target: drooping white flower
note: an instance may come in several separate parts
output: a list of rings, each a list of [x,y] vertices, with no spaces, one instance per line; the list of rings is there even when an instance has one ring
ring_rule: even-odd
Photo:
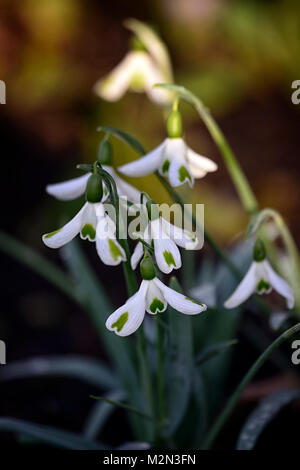
[[[109,101],[117,101],[124,95],[127,90],[138,92],[146,92],[150,99],[160,105],[166,105],[170,103],[172,94],[168,90],[154,89],[153,85],[157,83],[170,83],[172,80],[172,73],[167,51],[165,47],[154,32],[146,25],[136,20],[128,20],[125,25],[136,34],[136,36],[146,50],[133,50],[127,53],[121,62],[104,78],[99,80],[94,87],[95,92],[103,99]]]
[[[85,192],[88,180],[92,173],[87,173],[82,176],[65,181],[60,183],[52,184],[46,186],[46,192],[60,200],[66,201],[75,199],[83,195]],[[110,174],[114,179],[116,183],[119,195],[122,196],[126,196],[130,201],[134,202],[138,202],[140,198],[140,192],[135,188],[131,185],[122,179],[115,171],[112,166],[107,165],[103,165],[102,168]],[[102,201],[103,203],[108,196],[108,191],[103,181],[103,197]]]
[[[148,175],[158,170],[162,176],[168,176],[170,184],[174,187],[180,186],[186,182],[192,187],[194,183],[194,178],[202,178],[209,172],[213,172],[217,170],[217,166],[215,162],[206,157],[202,156],[198,154],[188,147],[183,138],[179,137],[175,138],[167,138],[157,147],[152,151],[139,159],[119,167],[118,170],[125,175],[133,177],[139,177]]]
[[[65,225],[61,228],[52,232],[43,235],[42,239],[45,245],[50,248],[60,248],[69,242],[79,234],[82,239],[87,239],[90,241],[96,241],[96,247],[98,255],[103,262],[108,265],[117,265],[123,261],[126,261],[126,254],[116,238],[116,230],[114,222],[108,216],[105,212],[102,202],[94,203],[86,202],[79,212]]]
[[[149,221],[142,237],[144,241],[153,246],[155,259],[160,270],[164,273],[168,274],[174,269],[179,269],[181,266],[181,256],[177,245],[188,250],[195,250],[202,247],[196,234],[183,229],[168,222],[162,217],[158,217]],[[131,257],[131,265],[134,270],[136,268],[143,255],[143,246],[141,242],[138,242]]]
[[[106,326],[110,331],[114,331],[118,336],[127,336],[135,332],[139,327],[143,321],[146,311],[151,314],[156,314],[165,311],[168,304],[176,310],[182,313],[190,315],[199,314],[207,309],[206,305],[195,301],[187,297],[168,287],[157,278],[149,280],[143,280],[137,293],[128,299],[125,304],[110,315],[106,322]]]
[[[253,293],[262,294],[266,293],[266,294],[270,293],[273,289],[285,298],[289,309],[293,308],[294,304],[294,297],[293,292],[288,283],[275,272],[266,258],[265,251],[261,241],[257,240],[254,250],[254,260],[242,281],[237,287],[231,296],[225,301],[224,306],[229,309],[236,307],[248,299]]]

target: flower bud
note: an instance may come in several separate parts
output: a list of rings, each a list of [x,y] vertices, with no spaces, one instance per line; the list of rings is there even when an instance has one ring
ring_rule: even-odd
[[[182,122],[181,113],[177,110],[171,112],[167,120],[167,133],[169,138],[178,138],[182,137]]]
[[[264,244],[260,239],[257,239],[254,246],[253,254],[253,258],[256,262],[260,262],[264,260],[266,257],[266,252]]]
[[[149,199],[146,204],[147,211],[150,222],[159,218],[159,210],[157,205],[154,200],[150,199]]]
[[[141,275],[144,280],[152,280],[155,276],[155,269],[154,264],[152,260],[148,255],[147,257],[143,259],[140,265],[140,269]]]
[[[98,162],[102,165],[112,165],[112,146],[109,140],[105,139],[100,143],[98,150],[98,154],[97,158]]]
[[[92,174],[89,178],[87,183],[86,190],[86,200],[91,203],[96,203],[101,201],[103,196],[103,194],[102,179],[100,175],[96,174]]]

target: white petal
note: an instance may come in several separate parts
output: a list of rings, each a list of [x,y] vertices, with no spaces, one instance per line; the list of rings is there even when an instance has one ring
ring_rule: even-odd
[[[199,239],[198,240],[197,234],[183,229],[168,222],[165,219],[161,218],[164,230],[173,241],[179,246],[184,248],[188,250],[193,250],[200,249],[202,246]]]
[[[162,153],[165,143],[165,141],[152,151],[139,159],[124,165],[118,168],[120,172],[128,176],[137,177],[144,176],[152,173],[157,170],[160,164],[162,157]]]
[[[64,245],[69,242],[80,232],[82,224],[82,218],[87,206],[87,202],[84,205],[74,218],[72,219],[65,225],[61,228],[53,232],[48,233],[43,235],[42,239],[46,246],[53,248],[58,248]]]
[[[180,293],[179,293],[163,284],[159,279],[155,278],[154,281],[155,283],[163,293],[164,296],[169,305],[178,311],[185,314],[192,315],[200,313],[206,310],[207,306],[204,304],[199,302],[199,303]]]
[[[130,184],[125,181],[116,174],[114,176],[120,196],[125,196],[129,199],[128,200],[135,203],[140,201],[140,191]]]
[[[96,235],[97,219],[95,207],[96,204],[90,203],[87,202],[86,205],[85,210],[82,216],[82,218],[80,236],[83,240],[87,239],[90,241],[95,241]]]
[[[273,269],[270,264],[267,260],[263,261],[263,262],[267,271],[268,277],[269,282],[276,291],[281,295],[286,298],[288,308],[290,309],[293,308],[294,304],[294,297],[293,292],[291,288],[288,283],[277,274]]]
[[[85,174],[85,175],[66,181],[54,184],[46,185],[46,192],[51,195],[58,199],[66,201],[75,199],[80,196],[85,192],[87,181],[90,176],[90,173]]]
[[[146,293],[148,286],[148,281],[142,281],[139,291],[127,300],[127,301],[123,306],[119,308],[109,316],[106,322],[106,326],[110,331],[114,331],[117,335],[122,336],[127,336],[135,332],[139,327],[143,321],[145,314],[145,299]]]
[[[163,154],[163,158],[162,163],[160,169],[160,173],[165,175],[168,170],[168,175],[170,183],[173,187],[176,187],[188,182],[192,188],[194,182],[190,171],[188,162],[186,160],[185,155],[187,150],[187,146],[182,138],[176,138],[170,139],[169,137],[166,141],[166,145]]]
[[[111,266],[115,266],[126,260],[126,255],[124,250],[121,246],[119,242],[117,241],[115,233],[112,230],[110,226],[111,224],[108,216],[103,216],[98,219],[96,234],[96,249],[99,256],[103,263]]]
[[[195,178],[201,178],[205,176],[208,172],[212,172],[216,171],[218,167],[216,163],[210,159],[206,157],[202,156],[198,154],[188,147],[186,155],[190,170],[192,174]]]
[[[136,72],[140,62],[140,56],[134,52],[129,52],[124,58],[105,78],[100,80],[94,85],[94,89],[95,93],[105,100],[112,101],[116,101],[120,99],[130,86],[133,77]]]
[[[167,235],[162,229],[160,219],[151,222],[151,235],[154,242],[154,251],[157,264],[160,270],[166,274],[170,273],[174,269],[179,269],[181,266],[181,258],[179,250],[176,245]]]
[[[138,242],[135,248],[131,257],[131,266],[133,270],[135,270],[142,257],[144,252],[143,250],[143,246],[141,242]]]
[[[257,263],[253,262],[245,276],[241,282],[234,291],[232,295],[228,298],[224,304],[225,307],[229,309],[235,308],[249,298],[255,290],[258,282],[256,270],[257,268]]]
[[[147,289],[146,300],[146,311],[151,314],[155,314],[160,313],[166,310],[167,306],[167,303],[161,290],[155,283],[154,281],[149,281],[148,290]]]

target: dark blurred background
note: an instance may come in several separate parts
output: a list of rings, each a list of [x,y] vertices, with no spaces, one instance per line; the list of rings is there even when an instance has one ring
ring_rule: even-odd
[[[6,105],[0,105],[0,129],[2,156],[2,229],[22,240],[60,265],[59,254],[43,247],[40,234],[56,229],[62,220],[72,216],[83,201],[59,202],[44,193],[45,184],[77,176],[76,163],[94,161],[100,137],[95,128],[101,124],[118,127],[137,136],[148,150],[157,145],[165,135],[161,110],[142,95],[129,93],[117,103],[105,103],[90,91],[96,81],[111,70],[127,52],[130,33],[121,25],[125,18],[134,17],[153,25],[169,48],[174,68],[175,80],[199,95],[215,116],[237,155],[262,206],[273,206],[284,214],[297,240],[300,234],[299,154],[300,107],[291,103],[291,82],[300,78],[300,2],[296,0],[246,0],[242,1],[216,0],[150,0],[146,1],[88,0],[0,0],[0,79],[5,80],[7,89]],[[73,353],[99,357],[103,354],[98,339],[86,316],[65,297],[24,267],[1,254],[1,291],[0,338],[7,342],[7,361],[47,354]],[[227,247],[248,222],[215,145],[193,109],[183,103],[185,138],[193,149],[217,161],[220,170],[196,182],[192,200],[206,204],[205,224],[220,243]],[[85,410],[89,405],[86,390],[77,389],[81,410],[77,417],[61,411],[60,394],[72,397],[73,384],[49,383],[49,392],[42,393],[37,383],[30,382],[22,398],[16,390],[1,402],[1,413],[57,425],[53,415],[62,413],[61,424],[76,430],[80,428]],[[100,279],[105,280],[105,286],[117,305],[124,300],[126,293],[120,268],[109,269],[95,259],[94,247],[85,242],[84,248]],[[143,187],[161,201],[167,196],[153,177],[144,178]],[[127,147],[114,141],[115,163],[122,163],[135,156]],[[36,398],[35,405],[28,407],[28,396]],[[204,252],[206,248],[199,255],[199,263]]]

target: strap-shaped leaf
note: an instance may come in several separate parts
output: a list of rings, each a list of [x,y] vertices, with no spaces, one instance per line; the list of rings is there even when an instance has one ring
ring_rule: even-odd
[[[237,450],[249,450],[253,449],[258,439],[265,428],[281,410],[293,401],[300,398],[300,391],[296,389],[288,389],[286,390],[281,390],[270,395],[262,401],[259,405],[250,415],[246,421],[239,435],[236,447]]]
[[[145,150],[142,145],[135,137],[130,134],[126,132],[113,127],[107,126],[99,126],[96,131],[102,131],[113,135],[120,140],[128,145],[136,151],[141,155],[143,155],[146,153]]]
[[[84,428],[84,435],[93,440],[102,429],[111,415],[115,410],[115,406],[108,402],[101,401],[96,403],[92,408],[87,418]],[[112,400],[123,401],[126,397],[124,390],[114,390],[105,397]]]
[[[105,447],[101,444],[93,441],[83,436],[51,427],[43,426],[12,418],[2,417],[4,418],[0,418],[0,431],[7,431],[16,433],[57,447],[73,450],[105,450]]]
[[[119,381],[110,369],[103,364],[95,360],[77,356],[52,356],[50,357],[36,357],[32,359],[16,361],[0,369],[0,382],[12,380],[24,379],[32,377],[49,376],[58,376],[75,378],[81,380],[98,387],[108,390],[119,386]]]
[[[166,364],[166,382],[168,389],[167,398],[166,402],[167,406],[167,414],[168,426],[165,433],[167,437],[173,435],[183,418],[188,404],[191,392],[193,371],[193,358],[192,354],[193,350],[191,319],[188,315],[183,315],[172,308],[168,306],[168,315],[169,335]],[[181,292],[181,287],[176,278],[172,277],[170,283],[170,287],[176,291]]]

